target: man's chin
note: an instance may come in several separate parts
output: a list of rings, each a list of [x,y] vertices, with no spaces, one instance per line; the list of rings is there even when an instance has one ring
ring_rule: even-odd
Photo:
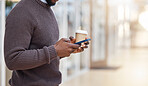
[[[51,6],[55,6],[56,4],[57,3],[54,3],[50,4],[47,5]]]
[[[57,3],[52,3],[51,0],[46,0],[48,5],[51,6],[57,5],[55,4]]]

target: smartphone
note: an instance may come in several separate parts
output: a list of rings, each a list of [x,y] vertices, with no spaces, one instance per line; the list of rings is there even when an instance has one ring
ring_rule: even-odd
[[[73,44],[78,44],[81,45],[79,44],[92,40],[90,39],[85,39],[87,40],[83,40],[75,43]]]

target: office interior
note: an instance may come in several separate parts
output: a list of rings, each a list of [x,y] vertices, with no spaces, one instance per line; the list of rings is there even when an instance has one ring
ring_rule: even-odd
[[[88,50],[87,48],[83,53],[73,54],[69,57],[64,58],[60,62],[60,69],[62,73],[62,82],[61,86],[148,86],[147,78],[148,74],[147,62],[148,60],[148,23],[147,25],[148,19],[148,0],[59,0],[56,6],[52,7],[56,17],[59,26],[60,34],[60,38],[67,38],[70,36],[75,36],[75,31],[79,29],[88,31],[88,37],[91,39]],[[0,86],[9,86],[8,82],[11,76],[11,71],[7,69],[5,65],[3,51],[3,44],[5,29],[5,20],[9,13],[13,8],[20,0],[0,0]]]

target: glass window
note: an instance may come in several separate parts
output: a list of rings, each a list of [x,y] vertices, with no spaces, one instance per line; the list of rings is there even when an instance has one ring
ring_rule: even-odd
[[[6,0],[6,7],[5,12],[7,17],[8,15],[12,9],[13,8],[14,8],[18,1],[16,1]]]
[[[67,2],[68,8],[67,6],[68,11],[68,15],[67,16],[68,20],[67,18],[68,22],[67,20],[68,24],[68,38],[70,36],[74,36],[75,35],[76,27],[76,13],[75,9],[76,11],[75,4],[75,0],[68,0]],[[75,74],[76,67],[76,63],[75,65],[76,57],[75,59],[74,55],[71,55],[71,57],[67,59],[67,75],[70,76],[74,74]]]
[[[90,7],[89,0],[81,0],[80,9],[81,7],[80,12],[80,23],[81,29],[86,30],[88,33],[88,37],[89,37],[90,23]],[[88,68],[89,66],[88,62],[89,64],[89,55],[90,57],[89,53],[89,49],[85,50],[82,54],[81,52],[80,61],[80,70],[84,70]]]
[[[52,7],[56,17],[58,23],[60,35],[60,38],[67,37],[67,17],[66,19],[67,13],[66,6],[66,2],[62,1],[64,2],[60,1],[59,1],[56,6],[54,6]]]
[[[76,11],[75,6],[75,0],[69,0],[68,3],[68,36],[73,36],[75,34],[76,26],[75,28],[76,24],[76,16],[75,9]]]
[[[92,34],[93,32],[93,38],[92,42],[93,40],[92,46],[93,44],[93,52],[92,52],[93,54],[92,59],[94,62],[104,60],[105,58],[104,54],[105,56],[105,14],[106,16],[105,11],[105,0],[96,0],[98,1],[94,1],[93,4],[93,20],[92,22],[93,26],[92,24],[93,29]]]

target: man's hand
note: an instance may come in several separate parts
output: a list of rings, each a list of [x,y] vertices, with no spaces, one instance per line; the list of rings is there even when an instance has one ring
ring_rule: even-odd
[[[63,38],[57,42],[54,46],[58,56],[61,57],[66,57],[70,56],[71,52],[72,53],[80,47],[80,45],[70,43],[70,40],[65,38]]]
[[[73,52],[74,53],[78,53],[83,52],[85,48],[88,48],[87,44],[88,46],[89,42],[85,42],[83,45],[79,45],[82,47],[80,47]],[[69,37],[69,38],[71,41],[71,43],[75,43],[76,41],[76,39],[72,36]],[[85,39],[87,39],[86,37]]]

